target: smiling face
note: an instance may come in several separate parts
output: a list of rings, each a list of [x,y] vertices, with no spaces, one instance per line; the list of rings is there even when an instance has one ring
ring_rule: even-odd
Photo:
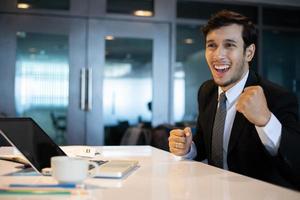
[[[236,84],[245,75],[249,68],[249,63],[254,56],[255,48],[254,44],[249,45],[245,50],[244,47],[244,42],[242,36],[243,26],[235,24],[230,25],[221,27],[213,30],[208,33],[206,39],[206,47],[205,56],[213,77],[215,83],[221,87],[223,91],[226,91]]]

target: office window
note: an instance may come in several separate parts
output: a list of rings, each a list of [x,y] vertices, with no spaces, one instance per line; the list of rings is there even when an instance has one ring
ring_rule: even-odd
[[[211,78],[210,72],[205,60],[205,50],[204,39],[203,35],[201,31],[201,26],[197,25],[177,25],[176,52],[176,64],[174,74],[173,73],[174,83],[173,93],[174,95],[174,118],[175,122],[183,122],[181,121],[195,122],[197,115],[198,111],[197,98],[197,93],[200,85],[205,81]]]
[[[70,8],[70,0],[18,0],[17,3],[17,8],[22,9],[42,9],[59,10],[69,10]]]
[[[107,3],[107,11],[108,13],[125,14],[144,17],[149,17],[154,16],[154,4],[153,0],[108,0]]]

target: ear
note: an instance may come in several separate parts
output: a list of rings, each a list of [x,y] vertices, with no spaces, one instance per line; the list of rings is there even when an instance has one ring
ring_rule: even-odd
[[[249,45],[246,49],[245,56],[247,62],[249,62],[253,59],[255,52],[255,44],[253,44]]]

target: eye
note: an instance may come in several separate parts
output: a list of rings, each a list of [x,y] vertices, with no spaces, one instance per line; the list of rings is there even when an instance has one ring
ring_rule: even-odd
[[[225,43],[224,47],[225,46],[227,48],[232,48],[237,46],[233,43]]]
[[[206,48],[215,48],[217,45],[214,43],[208,43],[206,46]]]

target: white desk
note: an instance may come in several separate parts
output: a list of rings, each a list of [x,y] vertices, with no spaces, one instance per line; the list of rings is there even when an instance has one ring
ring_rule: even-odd
[[[300,192],[294,191],[250,178],[223,170],[218,169],[202,163],[191,161],[176,161],[172,155],[164,151],[148,146],[106,146],[104,147],[97,147],[102,153],[102,159],[134,159],[139,160],[140,167],[134,171],[128,176],[121,180],[111,179],[88,179],[84,182],[89,186],[88,195],[80,196],[73,195],[69,196],[62,196],[52,195],[48,196],[16,195],[6,196],[0,195],[0,199],[77,199],[83,199],[96,200],[101,199],[118,200],[135,199],[139,200],[176,199],[181,200],[185,199],[189,200],[194,199],[232,199],[243,200],[247,199],[252,200],[260,199],[273,200],[281,200],[300,199]],[[6,173],[14,171],[14,167],[19,164],[4,161],[0,161],[0,186],[6,185],[10,183],[56,183],[52,177],[36,176],[4,176]],[[76,149],[81,147],[68,147],[64,150],[71,154]],[[7,148],[0,148],[0,154],[4,154],[9,153]]]

